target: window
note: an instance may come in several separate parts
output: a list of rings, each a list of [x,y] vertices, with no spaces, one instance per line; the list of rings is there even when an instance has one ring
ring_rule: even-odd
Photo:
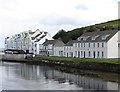
[[[35,47],[37,47],[37,44],[35,44]]]
[[[61,55],[61,51],[59,51],[59,55]]]
[[[85,48],[85,44],[84,42],[84,46]]]
[[[76,43],[76,47],[78,47],[78,43]]]
[[[91,36],[85,36],[87,37],[83,37],[84,42],[85,41]]]
[[[89,46],[90,48],[90,44],[89,42]]]
[[[75,43],[75,47],[77,47],[77,43]]]
[[[83,44],[81,42],[81,47],[83,47]]]
[[[83,52],[81,50],[81,58],[83,56]]]
[[[81,41],[81,38],[80,37],[76,40]]]
[[[104,56],[104,52],[102,50],[102,59]]]
[[[75,56],[77,56],[77,51],[75,51]]]
[[[89,54],[89,58],[91,55],[90,50],[88,54]]]
[[[99,43],[97,44],[98,46],[99,48]]]
[[[84,59],[86,56],[86,54],[84,50]]]
[[[99,52],[98,50],[97,55],[99,58]]]
[[[78,51],[78,58],[80,58],[80,51]]]
[[[48,47],[48,49],[53,49],[53,45],[51,44],[49,44]]]
[[[104,43],[102,43],[102,47],[104,47]]]
[[[94,42],[94,46],[95,48],[95,44]]]
[[[80,38],[80,41],[84,39],[82,38]]]
[[[105,34],[107,35],[103,35],[101,39],[104,40],[108,37],[109,37],[110,34]]]
[[[68,52],[68,48],[67,46],[67,50]]]
[[[76,40],[81,41],[83,41],[81,40],[85,41],[91,36],[82,36],[84,37],[80,37]]]
[[[94,36],[93,35],[92,40],[94,40],[98,37],[100,36],[98,35]]]
[[[64,51],[64,56],[66,54]]]
[[[78,47],[80,47],[80,43],[78,43]]]

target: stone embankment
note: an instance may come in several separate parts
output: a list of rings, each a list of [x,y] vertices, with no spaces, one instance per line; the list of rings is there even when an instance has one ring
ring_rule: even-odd
[[[67,61],[68,62],[64,61],[66,62],[62,61],[57,61],[43,60],[39,59],[41,60],[37,59],[33,59],[35,58],[31,59],[20,59],[22,60],[18,59],[20,60],[5,59],[1,60],[4,62],[17,62],[22,63],[35,64],[39,65],[40,64],[46,64],[52,66],[62,66],[70,68],[75,68],[85,70],[92,70],[105,72],[109,72],[120,73],[119,70],[120,72],[120,64],[101,63],[89,62],[73,62],[69,61],[71,62]]]
[[[56,65],[61,66],[62,66],[70,68],[75,68],[85,70],[92,70],[106,72],[110,72],[119,73],[120,68],[120,64],[114,64],[100,63],[85,63],[81,62],[83,63],[79,62],[79,63],[74,62],[70,62],[56,61],[52,61],[44,60],[38,61],[40,60],[35,60],[33,61],[27,61],[27,63],[32,64],[38,64],[38,65],[42,63],[53,66],[58,66]]]

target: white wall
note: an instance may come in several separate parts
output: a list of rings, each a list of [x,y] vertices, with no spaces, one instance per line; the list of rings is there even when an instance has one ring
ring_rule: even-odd
[[[118,31],[107,43],[107,52],[108,50],[107,54],[107,58],[118,58]],[[120,32],[120,31],[119,30],[119,32]]]
[[[118,33],[118,42],[120,45],[120,30]],[[120,58],[120,47],[118,47],[118,58]]]
[[[84,43],[82,43],[82,46],[81,43],[78,43],[75,45],[75,42],[73,46],[74,46],[73,51],[74,51],[74,55],[75,57],[84,58],[94,58],[94,51],[95,53],[95,58],[102,58],[106,58],[107,56],[107,44],[104,42],[99,42],[99,46],[98,48],[98,44],[97,46],[98,42],[88,42]],[[104,43],[104,47],[102,47],[102,43]],[[102,51],[104,54],[104,56],[102,57]],[[89,48],[89,43],[90,43],[90,47]],[[95,43],[95,47],[94,48],[94,43]],[[90,57],[89,54],[89,50],[90,52]],[[99,55],[98,57],[98,53],[99,51]],[[85,44],[85,48],[84,45],[84,44]],[[85,57],[84,55],[85,52]],[[81,44],[79,45],[77,44]]]
[[[50,34],[46,33],[48,34],[38,42],[37,43],[37,49],[36,47],[37,53],[35,54],[39,54],[40,48],[40,46],[39,48],[40,44],[42,44],[47,40],[45,39],[52,40],[52,36],[51,38]]]
[[[63,53],[64,57],[74,57],[74,53],[73,46],[64,46],[63,51],[64,49]]]
[[[25,59],[26,55],[24,54],[4,54],[2,57],[2,59],[6,59],[17,60],[15,59],[20,60],[18,59],[22,60],[20,59]]]
[[[54,50],[54,56],[57,56],[62,57],[63,55],[63,47],[56,47],[55,45]]]

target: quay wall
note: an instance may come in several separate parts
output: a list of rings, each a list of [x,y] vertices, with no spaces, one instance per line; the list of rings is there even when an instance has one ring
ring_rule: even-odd
[[[25,54],[3,54],[2,57],[3,60],[24,60],[26,56]]]
[[[8,57],[2,56],[5,58],[2,58],[2,62],[15,62],[24,63],[36,65],[45,64],[49,66],[54,66],[52,67],[57,66],[61,66],[70,68],[74,68],[84,70],[91,70],[98,71],[107,72],[120,73],[119,70],[120,72],[120,64],[115,64],[101,63],[90,63],[86,62],[88,63],[84,62],[78,62],[80,63],[76,62],[71,62],[57,61],[53,61],[43,60],[39,60],[32,58],[34,59],[28,59],[30,58],[26,59],[21,58],[23,59],[20,58],[24,56],[25,55],[16,55],[15,54],[16,58],[14,57],[13,59],[13,55],[9,56],[11,55],[5,55],[10,57],[8,60]]]
[[[96,71],[109,72],[120,73],[119,70],[120,72],[120,64],[114,64],[100,63],[85,63],[81,62],[83,63],[79,63],[73,62],[75,63],[71,62],[67,62],[61,61],[62,62],[56,61],[54,61],[42,60],[41,61],[37,60],[31,61],[33,60],[29,61],[27,61],[27,63],[32,64],[38,64],[36,65],[42,64],[40,63],[46,64],[50,66],[61,66],[70,68],[74,68],[84,70],[92,70]]]

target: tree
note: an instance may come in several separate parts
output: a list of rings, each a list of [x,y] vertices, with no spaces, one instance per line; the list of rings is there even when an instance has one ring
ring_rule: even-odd
[[[61,39],[66,36],[66,31],[62,29],[61,30],[60,29],[54,37],[53,35],[53,39],[56,39],[61,38]]]

